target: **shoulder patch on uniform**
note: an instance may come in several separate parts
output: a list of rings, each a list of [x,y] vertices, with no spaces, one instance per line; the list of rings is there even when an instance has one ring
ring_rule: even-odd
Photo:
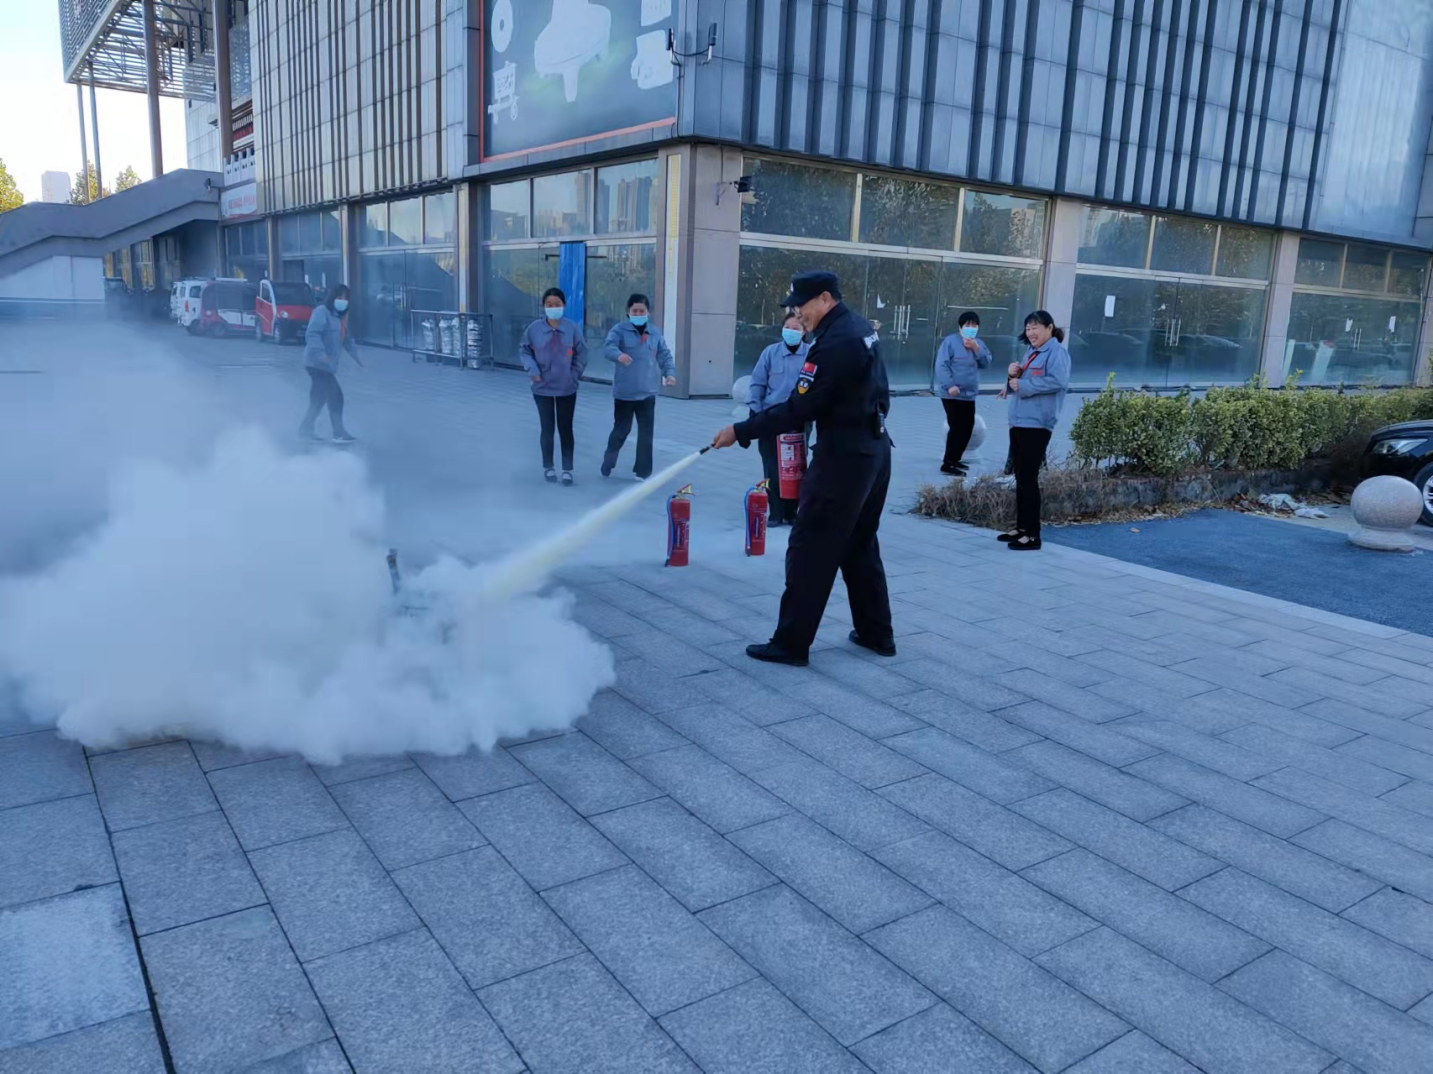
[[[873,349],[879,341],[879,336],[878,331],[873,330],[873,332],[864,338],[864,343],[868,350]]]
[[[796,387],[798,394],[805,394],[811,386],[817,373],[817,365],[807,360],[803,365],[799,374]]]

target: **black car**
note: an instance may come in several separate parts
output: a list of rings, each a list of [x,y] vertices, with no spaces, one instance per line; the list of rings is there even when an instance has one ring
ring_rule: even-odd
[[[1389,425],[1374,432],[1365,450],[1363,461],[1363,473],[1365,477],[1388,475],[1403,477],[1417,485],[1425,501],[1421,520],[1424,525],[1433,526],[1433,419]]]

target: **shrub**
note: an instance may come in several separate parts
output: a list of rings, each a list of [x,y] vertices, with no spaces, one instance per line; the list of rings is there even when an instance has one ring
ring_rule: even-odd
[[[1072,429],[1073,458],[1077,464],[1090,465],[1119,462],[1132,472],[1169,476],[1188,470],[1193,462],[1191,436],[1191,397],[1187,391],[1172,397],[1162,397],[1149,393],[1115,389],[1108,384],[1105,390],[1082,407]]]

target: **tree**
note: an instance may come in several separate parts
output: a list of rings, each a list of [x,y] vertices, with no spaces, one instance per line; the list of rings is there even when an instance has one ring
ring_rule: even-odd
[[[0,213],[19,207],[24,201],[23,195],[19,190],[14,179],[9,173],[4,164],[3,160],[0,160]]]
[[[107,188],[99,189],[93,165],[87,165],[85,172],[75,175],[70,198],[71,204],[82,204],[107,196],[112,192]],[[86,197],[86,187],[88,187],[88,197]]]
[[[116,192],[126,190],[138,185],[141,181],[132,165],[126,167],[116,176],[114,188]]]

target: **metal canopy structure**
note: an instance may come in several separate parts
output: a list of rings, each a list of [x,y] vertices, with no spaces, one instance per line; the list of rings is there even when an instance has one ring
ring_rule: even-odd
[[[145,0],[59,0],[62,46],[66,82],[141,93],[148,89],[144,24]],[[154,0],[159,95],[194,100],[214,100],[215,75],[212,20],[206,0]]]

